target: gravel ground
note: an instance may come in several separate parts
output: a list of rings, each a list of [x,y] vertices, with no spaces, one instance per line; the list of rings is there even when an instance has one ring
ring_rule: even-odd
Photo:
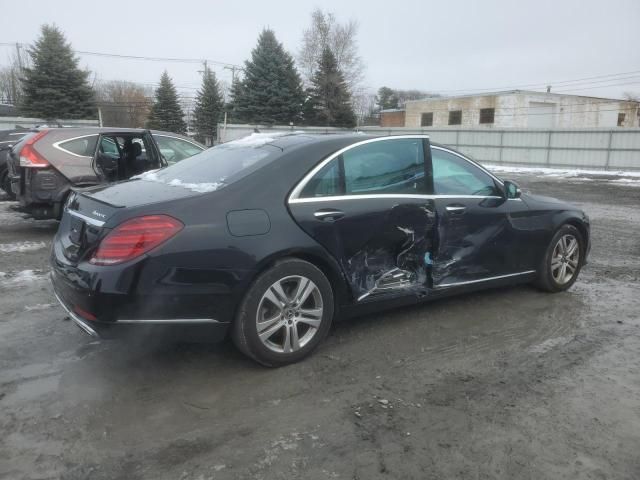
[[[94,342],[71,323],[54,300],[46,279],[48,250],[57,224],[23,219],[7,201],[0,201],[0,478],[13,479],[272,479],[445,479],[640,478],[640,187],[616,184],[604,178],[573,179],[512,175],[525,189],[570,200],[582,206],[592,218],[593,248],[589,263],[570,292],[552,295],[524,286],[478,293],[339,323],[315,355],[301,363],[281,369],[263,369],[243,357],[227,342],[216,346]]]

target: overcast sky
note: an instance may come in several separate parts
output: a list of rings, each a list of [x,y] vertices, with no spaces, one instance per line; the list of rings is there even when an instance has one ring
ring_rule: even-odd
[[[0,42],[34,42],[41,23],[56,23],[76,50],[158,57],[205,58],[240,65],[248,58],[262,27],[271,27],[287,50],[295,55],[300,45],[303,30],[309,23],[310,12],[316,6],[335,13],[340,20],[356,19],[359,24],[359,50],[366,66],[366,86],[373,90],[383,85],[455,94],[464,90],[491,89],[549,83],[626,72],[636,72],[614,80],[596,83],[592,79],[576,85],[558,85],[552,90],[594,96],[621,97],[625,91],[640,92],[640,0],[485,0],[481,1],[341,0],[318,1],[182,0],[177,2],[111,1],[99,4],[85,1],[3,1],[0,7]],[[80,55],[81,63],[103,80],[123,79],[147,83],[156,83],[163,69],[167,69],[184,96],[193,95],[199,83],[198,64],[191,64],[113,59]],[[7,64],[9,48],[0,46],[0,63]],[[216,71],[220,78],[229,81],[231,73],[218,67]]]

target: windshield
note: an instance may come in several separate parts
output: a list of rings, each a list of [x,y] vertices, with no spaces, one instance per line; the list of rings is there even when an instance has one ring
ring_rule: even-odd
[[[253,172],[270,162],[281,149],[266,144],[274,140],[274,135],[262,134],[255,134],[243,139],[219,145],[202,152],[163,169],[148,172],[132,178],[163,183],[173,186],[186,188],[201,193],[214,191],[224,187]]]

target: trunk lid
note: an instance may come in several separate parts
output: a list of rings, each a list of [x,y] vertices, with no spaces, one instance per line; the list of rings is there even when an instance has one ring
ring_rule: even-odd
[[[68,201],[58,230],[57,239],[66,259],[74,265],[83,260],[87,259],[110,229],[105,227],[108,221],[115,215],[127,209],[171,201],[198,195],[198,193],[178,186],[172,186],[162,183],[146,181],[136,179],[120,183],[82,189],[75,189]]]

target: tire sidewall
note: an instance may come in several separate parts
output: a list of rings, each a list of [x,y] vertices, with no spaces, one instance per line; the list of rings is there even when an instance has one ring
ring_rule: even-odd
[[[294,259],[288,259],[279,262],[258,277],[249,289],[243,300],[234,324],[234,340],[240,349],[262,364],[269,366],[278,366],[297,362],[311,353],[325,337],[330,329],[334,312],[334,297],[330,283],[322,271],[306,261]],[[300,275],[308,278],[315,283],[321,294],[323,305],[323,314],[320,327],[312,339],[298,351],[286,354],[274,352],[264,345],[258,336],[256,321],[257,310],[263,295],[271,285],[282,278],[294,275]]]
[[[584,240],[578,229],[571,225],[565,224],[557,230],[552,238],[544,258],[544,264],[542,270],[544,276],[543,281],[549,288],[549,290],[557,292],[568,290],[576,281],[580,273],[584,260],[585,249],[584,246]],[[554,250],[557,243],[561,237],[568,234],[572,235],[578,240],[579,256],[578,265],[571,280],[565,284],[559,284],[553,277],[551,269],[551,262]]]

